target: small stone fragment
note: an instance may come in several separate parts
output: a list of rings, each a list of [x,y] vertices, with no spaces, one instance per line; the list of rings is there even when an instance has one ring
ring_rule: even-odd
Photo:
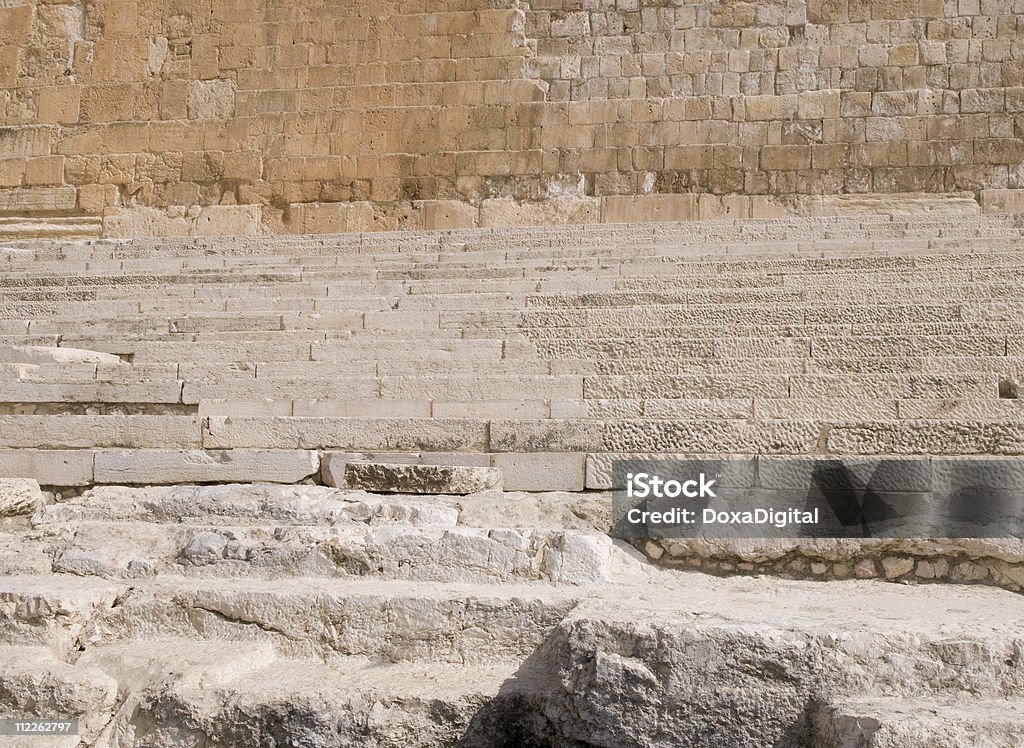
[[[854,568],[854,575],[858,578],[863,579],[877,577],[877,572],[873,560],[869,559],[863,559],[856,564]]]
[[[913,570],[915,561],[911,558],[901,557],[885,557],[881,562],[886,579],[894,579],[908,573]]]
[[[29,479],[12,478],[0,478],[0,517],[6,517],[32,514],[43,502],[43,496],[37,481]]]
[[[648,541],[645,545],[644,549],[646,554],[653,560],[659,560],[664,553],[664,548],[654,541]]]

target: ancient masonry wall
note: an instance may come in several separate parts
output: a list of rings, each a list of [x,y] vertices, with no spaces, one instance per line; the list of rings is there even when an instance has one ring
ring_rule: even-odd
[[[830,211],[822,195],[889,193],[963,193],[986,211],[1021,210],[1024,170],[1024,0],[348,0],[0,0],[0,215],[82,213],[103,216],[107,234],[354,230],[781,214]]]

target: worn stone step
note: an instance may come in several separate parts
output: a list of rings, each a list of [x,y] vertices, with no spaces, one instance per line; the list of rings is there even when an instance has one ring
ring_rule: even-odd
[[[480,528],[448,526],[414,526],[399,522],[367,525],[357,522],[329,527],[285,525],[183,525],[136,522],[67,521],[40,526],[51,549],[53,572],[119,580],[148,578],[155,575],[192,578],[297,578],[388,579],[427,582],[502,583],[603,584],[621,581],[617,572],[630,562],[630,556],[599,532],[567,529]]]
[[[109,645],[88,650],[75,667],[97,670],[119,683],[124,702],[102,735],[110,738],[130,730],[136,743],[181,748],[194,745],[197,737],[212,744],[241,745],[268,738],[283,744],[357,745],[381,748],[396,746],[484,745],[493,737],[500,739],[504,724],[499,716],[488,718],[489,704],[513,702],[508,709],[514,716],[517,694],[531,685],[515,683],[516,664],[492,662],[466,665],[437,662],[385,662],[363,657],[333,657],[330,664],[282,657],[263,647],[246,644],[211,643],[162,638],[154,641]],[[178,675],[172,683],[159,676],[170,669]]]
[[[258,525],[268,523],[291,526],[320,526],[382,524],[401,522],[411,526],[453,526],[458,522],[459,511],[447,505],[411,497],[384,497],[357,491],[344,491],[328,487],[307,485],[295,486],[245,483],[228,485],[198,486],[94,487],[71,501],[44,506],[34,517],[34,523],[41,527],[68,522],[146,522],[162,524],[178,523],[192,525],[219,522],[229,526]]]
[[[126,585],[97,578],[83,578],[67,575],[11,575],[0,577],[0,645],[35,646],[50,647],[56,656],[65,658],[78,649],[91,633],[94,620],[113,606],[127,589]]]
[[[44,744],[50,748],[75,748],[95,741],[117,707],[118,683],[103,670],[83,663],[73,665],[55,657],[49,648],[40,646],[0,646],[0,692],[3,696],[2,714],[5,718],[77,720],[77,734],[64,737],[40,736],[4,737],[5,745],[26,746]]]
[[[215,580],[203,578],[176,581],[157,577],[133,588],[132,594],[93,623],[94,637],[101,641],[138,641],[153,638],[179,637],[207,641],[227,639],[270,644],[284,655],[322,658],[353,655],[385,658],[392,661],[429,660],[458,663],[518,660],[527,657],[578,602],[581,594],[568,587],[470,585],[449,583],[427,586],[407,581],[296,578]]]
[[[848,698],[826,704],[815,709],[811,718],[816,745],[826,748],[1014,748],[1024,743],[1024,709],[1018,699],[982,699],[966,697],[924,698],[909,694],[880,698]]]
[[[650,744],[663,734],[685,735],[708,714],[717,715],[713,733],[687,743],[694,746],[743,745],[755,734],[759,744],[779,744],[794,740],[817,746],[806,711],[817,702],[870,695],[886,698],[950,699],[968,710],[976,698],[1019,701],[1024,688],[1024,667],[1018,654],[1024,645],[1017,622],[1024,609],[1022,596],[1000,590],[943,586],[906,587],[874,582],[799,583],[768,579],[725,579],[677,574],[620,598],[599,596],[580,604],[562,621],[536,656],[559,674],[549,696],[538,695],[538,710],[554,720],[567,709],[578,716],[564,738],[620,745]],[[621,694],[642,691],[651,709],[641,711]],[[686,677],[665,677],[667,672],[684,672]],[[927,717],[916,713],[912,719],[927,724]]]

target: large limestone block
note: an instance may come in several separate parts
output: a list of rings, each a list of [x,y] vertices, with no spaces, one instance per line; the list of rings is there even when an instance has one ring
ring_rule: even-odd
[[[234,205],[230,206],[209,206],[201,209],[192,207],[187,213],[181,208],[165,210],[141,207],[106,209],[103,219],[103,237],[108,238],[168,237],[252,236],[260,232],[261,210],[259,205]]]
[[[52,450],[15,449],[11,450],[0,450],[0,477],[17,478],[30,478],[45,486],[81,486],[91,484],[93,479],[93,453],[89,450]]]
[[[399,464],[360,462],[348,462],[345,466],[342,487],[378,492],[432,494],[469,494],[490,489],[500,489],[502,482],[501,472],[495,468],[421,464]],[[332,471],[327,471],[331,479],[336,479]]]
[[[197,448],[201,446],[200,419],[196,416],[151,415],[133,416],[105,415],[96,416],[80,415],[0,416],[0,447],[61,448],[121,447],[128,448]]]
[[[873,215],[889,213],[894,214],[978,214],[982,208],[971,193],[946,194],[908,193],[901,194],[828,195],[821,197],[821,215]]]
[[[30,479],[18,479],[0,478],[0,517],[31,514],[44,501],[38,482]]]
[[[236,206],[212,206],[202,209],[194,222],[191,235],[196,236],[250,236],[259,233],[261,210],[259,205],[240,205]]]
[[[568,713],[563,735],[585,744],[655,745],[664,734],[674,735],[672,745],[699,748],[740,745],[803,746],[874,746],[870,743],[818,743],[806,709],[824,694],[834,699],[865,694],[928,694],[954,701],[968,711],[972,698],[1019,701],[1024,675],[1017,653],[1023,644],[1018,625],[1024,606],[1021,597],[998,590],[933,585],[916,587],[869,582],[799,583],[767,579],[721,579],[676,573],[648,586],[631,587],[628,595],[602,595],[586,601],[567,616],[534,657],[559,673],[559,688],[536,696],[543,714],[557,720]],[[877,748],[932,747],[946,742],[881,742]],[[920,723],[923,715],[915,711],[912,721]],[[972,742],[947,745],[982,745]]]
[[[600,199],[584,197],[566,197],[549,198],[540,202],[518,202],[510,198],[496,198],[483,201],[480,210],[480,227],[492,227],[534,225],[535,226],[599,222],[601,207]]]
[[[295,483],[310,477],[319,470],[319,457],[316,451],[296,450],[267,451],[261,450],[113,450],[96,452],[95,483],[159,484],[216,482],[220,483],[247,482]]]
[[[981,198],[982,210],[986,213],[1000,213],[1017,214],[1024,213],[1024,190],[1016,189],[990,189],[981,191]]]
[[[585,454],[577,453],[537,452],[539,453],[499,453],[492,456],[494,466],[502,471],[507,489],[511,491],[582,491],[585,483]]]
[[[604,197],[604,221],[610,223],[619,223],[692,220],[698,217],[698,202],[696,194],[680,193],[674,194],[627,195],[615,195]]]
[[[49,346],[33,346],[0,346],[0,363],[52,364],[83,363],[121,365],[123,360],[116,355],[103,352],[73,348]]]
[[[60,187],[35,187],[8,189],[0,189],[0,211],[6,211],[24,213],[69,210],[74,209],[77,198],[76,188],[69,186]]]

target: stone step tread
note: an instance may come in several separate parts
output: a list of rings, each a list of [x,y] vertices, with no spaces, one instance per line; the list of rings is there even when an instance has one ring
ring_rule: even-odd
[[[656,569],[650,586],[638,586],[629,598],[618,598],[612,593],[582,602],[569,618],[623,622],[635,626],[684,627],[705,618],[711,626],[755,632],[801,631],[852,654],[863,642],[857,634],[916,636],[935,641],[956,642],[985,641],[992,652],[1013,650],[1024,643],[1019,623],[1024,612],[1024,597],[1004,590],[974,586],[932,585],[911,586],[893,585],[878,581],[835,581],[824,584],[768,578],[721,578]],[[1019,664],[1008,664],[1008,670],[1019,670]],[[685,594],[671,594],[676,588]],[[1017,680],[1017,692],[1024,688]]]
[[[432,583],[604,584],[614,580],[613,548],[607,536],[594,530],[405,526],[331,527],[260,524],[245,525],[112,522],[71,521],[43,527],[44,536],[59,547],[53,553],[52,571],[113,579],[164,577],[299,577],[401,579]]]
[[[222,745],[242,745],[253,735],[274,735],[280,743],[384,746],[423,746],[454,745],[478,728],[481,710],[501,693],[513,695],[530,687],[517,682],[518,661],[463,663],[406,661],[392,662],[380,658],[332,655],[329,662],[289,658],[260,643],[202,642],[165,638],[93,647],[80,658],[75,669],[88,667],[118,681],[133,710],[117,713],[104,734],[115,734],[133,725],[135,738],[170,745],[187,745],[197,734]],[[178,743],[177,720],[165,719],[170,710],[187,721],[189,733]],[[175,681],[169,684],[163,673],[175,672]]]
[[[1014,252],[1023,240],[1018,240],[1001,252],[980,253],[930,253],[923,251],[897,256],[875,252],[851,258],[817,262],[783,257],[754,258],[723,255],[638,257],[632,248],[621,256],[557,258],[482,257],[457,261],[418,261],[412,258],[390,261],[385,257],[368,258],[342,268],[309,268],[290,263],[260,268],[137,267],[124,269],[95,262],[86,267],[69,263],[47,268],[35,262],[9,267],[0,289],[33,288],[110,288],[155,285],[183,288],[193,284],[211,291],[219,285],[239,283],[259,289],[280,283],[285,287],[301,284],[331,285],[365,282],[372,288],[392,288],[402,285],[459,289],[453,282],[469,286],[501,278],[511,281],[554,281],[568,272],[588,270],[586,283],[572,287],[583,291],[609,283],[624,289],[635,283],[657,285],[654,279],[685,275],[707,279],[699,285],[729,287],[732,282],[781,288],[791,285],[815,288],[826,284],[837,275],[850,275],[861,282],[871,275],[909,274],[913,269],[928,274],[916,282],[946,280],[940,271],[955,272],[994,270],[995,275],[971,277],[979,283],[998,282],[1003,276],[1016,277]],[[756,274],[772,273],[790,279],[781,285],[772,279],[757,281]],[[683,288],[696,281],[683,281]]]
[[[726,266],[766,265],[821,270],[848,267],[857,268],[910,266],[922,261],[932,264],[948,264],[947,256],[965,257],[970,265],[1004,261],[1023,237],[1019,229],[1002,235],[962,233],[958,236],[878,236],[845,240],[819,237],[766,239],[710,237],[690,243],[665,239],[653,242],[579,241],[566,246],[531,246],[525,236],[510,236],[499,249],[466,245],[466,250],[455,252],[424,246],[401,250],[376,248],[360,252],[345,251],[345,246],[323,247],[321,253],[302,252],[302,245],[265,244],[263,254],[232,255],[228,242],[217,243],[215,255],[176,253],[173,241],[158,247],[137,247],[134,254],[122,243],[117,251],[94,246],[63,245],[61,262],[46,254],[45,241],[33,242],[19,254],[0,254],[0,261],[6,260],[13,267],[44,269],[54,274],[81,273],[82,263],[106,263],[106,268],[171,269],[183,267],[251,274],[273,270],[345,272],[346,268],[374,268],[377,264],[438,266],[444,264],[473,266],[485,263],[547,263],[579,261],[654,260],[678,261],[698,267],[716,263]],[[824,257],[813,253],[828,252]]]
[[[813,710],[811,716],[816,742],[822,748],[846,748],[853,745],[859,748],[1017,748],[1024,740],[1024,711],[1019,698],[989,699],[959,696],[930,698],[924,697],[846,698],[830,702]]]
[[[186,580],[159,577],[133,581],[133,593],[95,622],[96,638],[102,641],[142,640],[167,636],[197,639],[269,642],[285,656],[322,657],[341,655],[382,656],[392,660],[437,660],[457,663],[520,660],[531,653],[588,591],[546,585],[430,583],[406,580],[318,578],[232,579],[190,578]]]
[[[71,501],[47,505],[38,511],[33,521],[41,527],[73,521],[96,521],[178,523],[194,526],[214,522],[249,526],[272,522],[285,526],[360,526],[398,524],[409,526],[454,527],[460,517],[457,509],[437,502],[436,498],[411,496],[392,497],[320,486],[296,486],[241,483],[211,486],[152,486],[133,488],[120,486],[96,487]]]
[[[504,399],[358,399],[290,400],[285,398],[256,400],[200,401],[197,415],[105,414],[53,413],[45,415],[29,414],[0,415],[0,447],[42,449],[198,449],[213,445],[217,428],[242,419],[250,426],[262,419],[272,428],[282,428],[290,418],[321,429],[335,427],[345,434],[347,424],[361,425],[368,419],[384,419],[396,429],[422,429],[433,424],[456,429],[480,423],[550,420],[554,428],[560,421],[570,425],[591,420],[595,429],[614,423],[649,422],[653,425],[695,418],[711,424],[744,423],[769,427],[777,422],[816,423],[846,427],[861,425],[866,428],[930,421],[1009,422],[1023,414],[1024,399],[999,397],[993,391],[989,397],[729,397],[546,399],[514,399],[515,392]],[[279,447],[296,447],[297,442]]]

